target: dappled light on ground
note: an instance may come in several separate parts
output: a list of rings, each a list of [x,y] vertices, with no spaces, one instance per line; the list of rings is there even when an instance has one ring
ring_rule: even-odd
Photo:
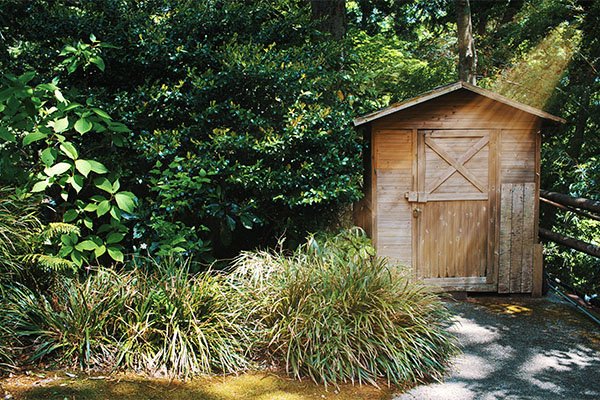
[[[450,307],[458,314],[452,329],[462,346],[463,354],[455,358],[451,373],[444,382],[417,387],[397,397],[397,400],[414,400],[523,399],[541,400],[558,398],[583,400],[600,398],[600,381],[596,378],[600,365],[600,346],[596,338],[597,327],[568,305],[553,298],[543,299],[518,298],[514,299],[482,297],[463,302],[450,303]]]

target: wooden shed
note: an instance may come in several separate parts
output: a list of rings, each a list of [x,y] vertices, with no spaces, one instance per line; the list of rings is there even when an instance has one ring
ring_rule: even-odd
[[[355,220],[372,238],[379,254],[411,267],[415,277],[449,291],[468,291],[540,294],[542,281],[541,245],[537,244],[540,173],[540,132],[543,124],[565,122],[560,118],[468,83],[458,82],[432,91],[354,120],[355,126],[365,126],[365,198],[355,207]]]

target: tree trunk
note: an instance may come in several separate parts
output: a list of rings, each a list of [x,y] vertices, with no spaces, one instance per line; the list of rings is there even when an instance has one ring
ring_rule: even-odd
[[[540,190],[540,196],[549,200],[551,200],[557,203],[590,211],[600,213],[600,201],[590,200],[591,199],[572,197],[564,194],[542,190]]]
[[[346,30],[346,0],[311,0],[311,16],[312,20],[319,21],[318,26],[320,31],[329,33],[336,40],[340,40],[345,36]]]
[[[458,47],[459,53],[459,63],[458,68],[459,76],[459,80],[467,82],[476,85],[476,73],[477,59],[474,40],[472,31],[471,12],[469,0],[455,0],[455,6],[457,18]]]
[[[539,233],[540,237],[570,248],[576,250],[580,251],[592,256],[600,258],[600,247],[583,241],[565,236],[551,231],[543,228],[539,228]]]

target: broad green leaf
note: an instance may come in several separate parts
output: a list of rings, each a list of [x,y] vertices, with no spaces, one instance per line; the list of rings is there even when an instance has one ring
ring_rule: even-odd
[[[67,129],[69,124],[68,117],[64,117],[64,118],[53,121],[53,128],[56,133],[60,133],[66,130]]]
[[[61,51],[60,55],[65,55],[69,53],[76,53],[77,51],[77,49],[71,45],[66,45]]]
[[[112,194],[113,192],[112,185],[109,180],[103,177],[99,177],[94,180],[94,184],[96,187],[105,191]]]
[[[92,169],[92,166],[88,160],[80,159],[79,159],[75,161],[75,166],[78,171],[85,177],[88,177],[89,174]]]
[[[62,103],[66,103],[67,102],[62,93],[60,90],[56,89],[55,91],[54,89],[54,95],[57,100]]]
[[[121,233],[113,233],[109,234],[106,240],[106,243],[109,244],[114,244],[120,242],[125,236],[125,234]]]
[[[70,256],[72,261],[79,267],[81,267],[83,263],[83,256],[81,252],[77,250],[74,250],[71,254]]]
[[[72,143],[68,142],[62,142],[60,146],[60,150],[68,157],[74,160],[78,158],[78,153],[76,149]]]
[[[74,221],[77,217],[78,216],[78,212],[75,210],[71,209],[66,211],[63,216],[63,221],[67,223]]]
[[[92,108],[93,111],[99,116],[105,119],[106,119],[110,120],[111,118],[106,112],[98,108]]]
[[[40,181],[34,184],[34,185],[31,191],[34,192],[41,192],[45,190],[48,187],[49,183],[47,180],[43,180],[45,181]]]
[[[110,123],[109,128],[112,131],[121,133],[125,133],[130,132],[130,129],[124,124],[117,122],[112,122],[114,123]]]
[[[0,126],[0,139],[11,142],[15,142],[16,140],[15,136],[10,132],[9,132],[7,128]]]
[[[95,56],[90,58],[90,62],[94,64],[98,67],[99,70],[104,71],[105,69],[105,64],[102,58],[97,56]]]
[[[24,146],[26,146],[36,141],[38,141],[46,138],[48,136],[40,131],[36,131],[34,132],[29,133],[24,137],[22,142]]]
[[[71,177],[70,182],[71,186],[75,189],[77,193],[79,193],[83,187],[84,183],[84,177],[80,175],[76,174]]]
[[[54,163],[56,159],[56,150],[55,150],[51,148],[45,148],[41,153],[40,157],[43,163],[48,167],[52,166]]]
[[[98,206],[96,204],[90,203],[89,204],[88,203],[84,209],[84,211],[89,212],[95,212],[97,210]]]
[[[89,240],[86,240],[82,242],[77,244],[75,247],[77,250],[82,251],[89,251],[97,249],[99,247],[93,241]]]
[[[120,221],[121,219],[121,211],[118,207],[112,206],[110,212],[110,214],[115,220]]]
[[[89,163],[92,171],[98,174],[103,174],[108,172],[107,168],[101,163],[94,160],[88,160]]]
[[[62,234],[61,237],[61,241],[64,245],[71,246],[75,243],[72,236],[68,234]]]
[[[134,210],[135,206],[134,198],[135,198],[133,194],[129,192],[120,192],[115,195],[115,199],[119,208],[124,211],[131,214]]]
[[[29,71],[23,74],[18,77],[18,81],[22,83],[22,84],[26,84],[32,80],[35,76],[36,74],[37,73],[33,71]]]
[[[109,256],[114,260],[118,262],[123,262],[124,258],[124,256],[122,252],[119,248],[111,246],[108,246],[107,249]]]
[[[84,224],[87,228],[91,230],[93,227],[93,222],[89,217],[85,217],[83,221]]]
[[[92,129],[92,124],[88,119],[84,118],[80,118],[80,119],[76,121],[74,127],[76,131],[82,134],[86,133]]]
[[[112,193],[116,193],[120,188],[120,183],[118,179],[116,179],[112,186]]]
[[[44,169],[44,173],[50,177],[63,174],[64,173],[70,169],[72,165],[70,163],[62,162],[61,162],[56,164],[51,167]]]
[[[100,245],[102,246],[97,247],[94,252],[95,253],[95,257],[99,257],[103,255],[106,251],[106,247],[104,245]]]
[[[111,206],[109,201],[107,200],[105,200],[98,204],[98,207],[96,212],[98,217],[100,217],[104,215],[110,210]]]

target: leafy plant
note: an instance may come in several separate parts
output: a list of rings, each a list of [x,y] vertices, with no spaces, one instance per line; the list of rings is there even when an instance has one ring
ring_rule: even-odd
[[[292,254],[262,252],[244,253],[236,260],[233,278],[242,288],[250,319],[261,328],[255,352],[283,366],[288,373],[298,378],[307,376],[315,381],[327,384],[349,381],[376,384],[379,378],[398,385],[441,378],[450,358],[457,350],[452,338],[445,329],[450,316],[438,298],[416,283],[412,282],[396,268],[377,256],[362,231],[355,229],[338,235],[312,238]]]
[[[42,226],[37,216],[37,209],[35,203],[30,198],[17,194],[14,188],[0,187],[0,291],[2,281],[7,281],[16,273],[22,271],[23,267],[23,261],[20,256],[33,253],[33,248],[32,239],[36,233],[41,232]]]
[[[118,363],[133,370],[167,374],[171,376],[187,377],[209,373],[234,373],[249,366],[246,354],[249,346],[245,328],[241,323],[241,310],[234,290],[221,276],[206,272],[190,276],[190,259],[170,258],[159,264],[153,263],[151,273],[136,272],[133,283],[134,289],[126,303],[126,309],[118,321],[120,336]]]
[[[69,257],[74,264],[79,266],[97,259],[107,253],[113,261],[123,262],[124,256],[121,243],[128,230],[123,221],[123,214],[133,214],[136,198],[131,192],[120,190],[120,181],[101,163],[82,154],[89,135],[94,133],[110,136],[113,145],[121,146],[124,140],[123,134],[130,131],[125,125],[115,121],[104,111],[92,105],[92,100],[88,99],[85,105],[67,100],[58,86],[58,77],[47,83],[31,85],[36,72],[28,72],[18,76],[5,74],[0,81],[0,138],[6,146],[24,149],[31,158],[19,161],[37,178],[30,191],[51,193],[64,222],[76,225],[79,229],[60,236],[60,257]],[[99,66],[97,60],[101,60],[97,54],[84,59]],[[69,61],[69,69],[78,59],[72,55],[73,60]],[[70,52],[68,45],[64,51]]]
[[[120,275],[109,269],[101,269],[81,283],[71,278],[57,282],[48,294],[41,294],[21,285],[14,285],[7,292],[8,312],[4,323],[12,327],[20,339],[28,348],[27,353],[29,362],[43,361],[52,362],[62,365],[78,365],[82,368],[101,366],[113,366],[117,347],[114,338],[114,321],[123,308],[123,303],[126,299],[127,275]]]

